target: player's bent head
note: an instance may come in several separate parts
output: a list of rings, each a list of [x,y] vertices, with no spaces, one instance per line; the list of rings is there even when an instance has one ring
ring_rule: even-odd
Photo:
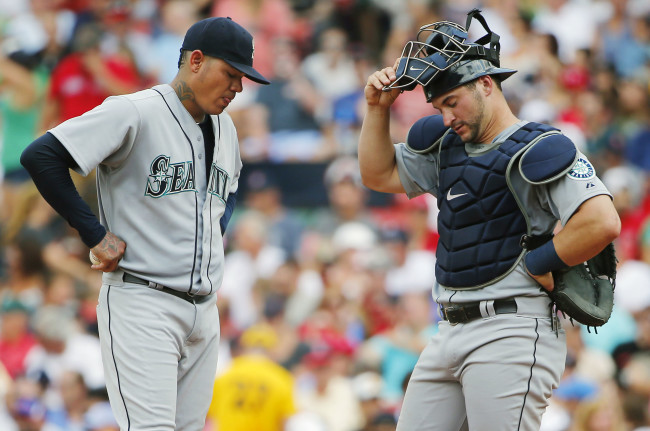
[[[197,22],[188,29],[183,41],[178,65],[179,69],[188,62],[190,56],[193,51],[199,50],[206,56],[221,59],[253,81],[262,84],[269,84],[268,80],[253,67],[254,47],[254,41],[252,35],[245,29],[230,18],[218,17],[212,17]]]

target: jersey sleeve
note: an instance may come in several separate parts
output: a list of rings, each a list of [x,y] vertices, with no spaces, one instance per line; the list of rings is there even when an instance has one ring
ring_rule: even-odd
[[[140,125],[140,118],[137,110],[127,98],[119,96],[114,96],[106,99],[102,104],[80,116],[68,120],[49,131],[62,143],[78,164],[78,172],[83,175],[87,175],[100,164],[116,167],[124,160],[131,150]]]
[[[600,195],[607,195],[611,197],[611,193],[607,189],[602,182],[596,175],[595,169],[584,154],[578,153],[577,160],[571,170],[562,177],[548,185],[545,194],[540,198],[548,200],[548,204],[557,219],[561,221],[564,226],[582,203],[591,198]]]
[[[438,186],[438,171],[439,161],[436,152],[424,154],[416,154],[409,150],[404,143],[395,144],[396,160],[399,177],[408,197],[412,198],[425,193],[430,193],[437,196]]]

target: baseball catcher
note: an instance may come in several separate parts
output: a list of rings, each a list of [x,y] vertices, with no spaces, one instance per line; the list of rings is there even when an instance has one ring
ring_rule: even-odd
[[[439,330],[422,352],[408,384],[397,427],[397,431],[502,430],[538,431],[550,396],[561,380],[566,357],[565,333],[559,325],[554,308],[565,311],[571,318],[592,326],[602,325],[610,315],[616,262],[611,244],[620,232],[620,222],[609,193],[586,156],[558,128],[516,117],[502,93],[502,83],[517,71],[501,66],[499,36],[492,31],[478,10],[469,12],[464,26],[446,20],[423,26],[414,41],[409,41],[394,64],[370,74],[365,89],[367,107],[359,142],[359,162],[364,185],[381,192],[406,193],[409,198],[428,193],[437,198],[439,239],[436,256],[433,297],[440,306]],[[404,143],[393,144],[390,133],[390,107],[402,92],[421,87],[434,112],[414,122]],[[487,34],[473,42],[468,39],[469,25],[479,23]],[[559,220],[563,228],[552,235]]]

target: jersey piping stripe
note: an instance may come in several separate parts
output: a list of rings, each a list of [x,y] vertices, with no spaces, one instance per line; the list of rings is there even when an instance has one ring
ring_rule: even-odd
[[[206,268],[206,272],[208,281],[210,285],[210,290],[209,294],[211,294],[213,290],[213,285],[212,281],[210,277],[210,266],[212,258],[212,251],[213,247],[211,245],[209,248],[209,253],[208,262]],[[210,212],[210,244],[212,244],[213,232],[214,227],[212,221],[212,201],[213,197],[212,193],[209,193],[210,205],[209,204]],[[221,117],[217,116],[218,128],[218,137],[216,140],[215,159],[218,159],[218,153],[221,135],[220,118]]]
[[[208,261],[206,268],[207,279],[210,285],[210,289],[209,294],[211,294],[213,289],[213,285],[210,276],[210,266],[212,255],[212,246],[210,246]],[[209,204],[210,226],[210,238],[209,240],[211,245],[213,235],[213,229],[214,229],[212,221],[212,201],[213,197],[212,193],[208,193],[209,195]]]
[[[536,355],[537,343],[539,339],[539,331],[538,333],[539,320],[535,318],[535,328],[536,338],[534,343],[533,354],[533,360],[530,369],[530,373],[529,378],[527,383],[527,387],[522,406],[517,430],[520,430],[523,416],[524,409],[526,404],[526,400],[530,390],[531,381],[533,376],[533,370],[536,363]]]
[[[108,326],[109,336],[111,348],[111,354],[116,373],[118,390],[123,403],[127,420],[127,430],[130,430],[130,419],[126,402],[122,393],[120,380],[120,376],[117,365],[113,347],[113,340],[111,328],[111,324],[110,301],[109,297],[110,295],[111,287],[110,284],[107,288],[106,301],[107,305],[108,321]]]
[[[190,277],[190,282],[189,287],[186,293],[191,294],[192,286],[193,284],[194,274],[196,267],[197,254],[198,232],[198,197],[195,192],[195,227],[194,250],[193,262],[192,269]],[[192,159],[193,167],[196,166],[194,149],[192,143],[190,139],[184,130],[180,122],[176,116],[163,95],[156,89],[152,89],[160,95],[171,114],[179,126],[189,145],[192,153]]]

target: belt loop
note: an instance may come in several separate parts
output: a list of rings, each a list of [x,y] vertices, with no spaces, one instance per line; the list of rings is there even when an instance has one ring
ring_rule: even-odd
[[[484,300],[479,302],[479,310],[481,314],[481,317],[485,318],[495,316],[496,312],[494,306],[494,300]]]
[[[148,283],[148,287],[151,288],[158,290],[163,290],[164,288],[164,286],[160,284],[155,282],[149,281]]]

